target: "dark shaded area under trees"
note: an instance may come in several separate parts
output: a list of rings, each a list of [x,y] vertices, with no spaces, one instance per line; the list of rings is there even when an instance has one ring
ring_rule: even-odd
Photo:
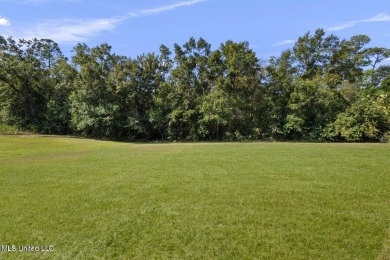
[[[390,130],[390,66],[380,66],[380,62],[390,56],[390,50],[386,48],[365,48],[371,39],[364,35],[357,35],[348,40],[325,34],[324,30],[319,29],[313,34],[308,33],[298,39],[293,48],[285,51],[278,57],[272,57],[267,64],[261,63],[247,42],[237,42],[227,41],[215,50],[202,38],[196,40],[192,38],[182,46],[175,44],[172,50],[162,44],[159,54],[151,53],[141,55],[134,59],[112,53],[110,45],[104,44],[91,48],[84,44],[76,44],[71,62],[63,56],[59,47],[55,42],[46,39],[22,40],[0,37],[0,125],[10,125],[28,131],[52,134],[72,134],[104,139],[119,140],[250,140],[258,139],[332,141],[380,141],[386,139]]]

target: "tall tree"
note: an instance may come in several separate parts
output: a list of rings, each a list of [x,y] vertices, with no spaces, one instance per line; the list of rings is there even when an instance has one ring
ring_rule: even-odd
[[[103,138],[118,138],[118,128],[115,116],[118,114],[119,108],[116,103],[115,86],[109,78],[119,57],[111,53],[111,46],[104,44],[95,47],[91,49],[85,44],[78,44],[74,49],[76,53],[72,60],[78,71],[78,74],[75,80],[75,90],[71,96],[71,104],[72,122],[76,130],[81,133],[88,136]]]
[[[261,68],[260,67],[259,61],[254,52],[249,47],[249,42],[243,42],[237,43],[230,41],[228,41],[221,45],[220,49],[224,68],[222,77],[219,81],[219,86],[227,95],[227,102],[232,109],[228,122],[228,133],[236,136],[233,138],[241,138],[242,135],[249,135],[254,134],[257,120],[262,120],[258,118],[261,102],[263,92],[260,85],[261,80],[260,75]]]
[[[171,106],[172,106],[169,116],[169,122],[168,127],[171,138],[176,139],[190,139],[195,140],[200,138],[200,131],[198,123],[201,117],[200,108],[202,97],[210,91],[211,86],[208,79],[208,60],[210,53],[210,44],[200,37],[197,42],[194,38],[190,38],[190,40],[181,47],[175,43],[174,50],[175,55],[174,60],[174,67],[168,82],[172,85],[172,91],[169,96]]]
[[[70,134],[73,130],[71,124],[71,112],[70,114],[71,104],[69,98],[74,89],[74,81],[77,75],[77,71],[70,65],[68,63],[67,59],[62,58],[54,61],[52,60],[49,67],[51,72],[50,80],[51,88],[47,101],[47,108],[45,114],[45,132],[52,134]]]
[[[271,57],[269,64],[266,68],[266,98],[267,112],[263,118],[262,128],[267,132],[269,136],[277,139],[284,138],[285,136],[284,126],[286,122],[288,111],[288,104],[294,89],[293,82],[297,72],[297,68],[294,67],[292,52],[289,50],[283,52],[279,58]]]
[[[24,129],[39,131],[46,131],[45,116],[48,100],[53,87],[50,67],[57,59],[61,59],[62,55],[57,44],[50,40],[43,39],[23,40],[23,39],[16,41],[12,38],[5,39],[1,36],[0,41],[0,96],[3,110],[6,118],[5,121],[10,124],[13,124]]]

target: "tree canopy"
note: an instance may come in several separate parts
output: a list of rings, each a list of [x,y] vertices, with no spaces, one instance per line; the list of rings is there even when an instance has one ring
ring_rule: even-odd
[[[371,39],[365,35],[357,35],[347,39],[340,39],[333,34],[327,35],[324,30],[318,29],[312,34],[308,32],[297,40],[293,48],[282,52],[279,56],[270,58],[268,62],[261,61],[250,47],[248,42],[227,41],[214,50],[207,40],[190,38],[184,45],[175,44],[172,50],[162,44],[159,53],[148,53],[132,58],[115,54],[107,43],[92,47],[79,43],[74,48],[74,55],[69,59],[62,54],[58,44],[49,39],[17,40],[0,36],[0,123],[39,133],[82,135],[88,137],[121,140],[250,140],[256,139],[332,141],[381,141],[388,137],[390,129],[390,66],[380,63],[390,57],[390,49],[381,47],[367,47]]]

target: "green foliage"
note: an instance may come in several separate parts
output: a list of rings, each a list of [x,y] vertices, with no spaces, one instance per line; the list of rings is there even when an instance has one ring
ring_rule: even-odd
[[[376,141],[381,140],[390,129],[389,110],[390,107],[388,101],[389,99],[387,94],[384,94],[375,99],[369,96],[361,98],[350,106],[346,111],[338,115],[335,125],[336,130],[346,141],[359,141],[363,140],[368,141]]]
[[[1,93],[0,97],[1,103],[1,108],[4,112],[3,120],[4,122],[17,128],[44,133],[61,134],[66,134],[70,132],[70,125],[69,97],[76,72],[62,55],[58,45],[52,41],[46,39],[20,40],[17,42],[11,38],[4,39],[0,53],[1,67],[0,85]]]
[[[292,114],[288,115],[287,116],[285,126],[284,126],[286,134],[291,138],[296,139],[294,140],[301,138],[303,134],[303,127],[305,122],[304,119],[301,118],[296,115]]]
[[[231,41],[227,41],[226,43],[221,45],[221,57],[224,62],[223,73],[218,86],[226,93],[227,101],[231,109],[231,112],[229,116],[228,127],[227,131],[238,139],[242,139],[241,135],[249,137],[252,133],[252,129],[256,126],[256,119],[257,113],[262,105],[262,101],[263,95],[260,83],[261,78],[259,61],[253,51],[249,47],[249,42],[235,43]]]
[[[0,108],[3,124],[26,130],[54,134],[76,134],[88,137],[121,140],[239,140],[257,139],[335,141],[377,141],[385,139],[389,114],[379,107],[384,107],[381,96],[390,94],[390,66],[381,66],[381,62],[389,57],[390,49],[377,47],[365,48],[371,39],[365,35],[357,35],[347,39],[340,39],[334,35],[326,35],[325,30],[319,29],[312,34],[308,33],[298,39],[292,50],[286,50],[278,57],[272,57],[267,64],[259,60],[247,42],[226,41],[214,51],[209,43],[202,38],[197,39],[191,38],[181,46],[175,43],[172,53],[168,47],[162,45],[158,54],[152,53],[140,55],[134,59],[114,54],[107,43],[91,48],[85,44],[76,44],[71,62],[63,57],[57,44],[47,39],[21,40],[17,41],[0,37]]]
[[[210,139],[219,139],[225,134],[228,129],[229,120],[232,113],[232,109],[228,102],[228,96],[224,91],[219,88],[214,88],[203,100],[200,110],[203,116],[201,120],[199,121],[201,132],[202,137],[207,137]]]
[[[71,94],[74,90],[74,86],[73,83],[77,75],[77,71],[72,67],[68,63],[66,59],[59,59],[51,68],[52,81],[53,87],[47,100],[45,118],[45,128],[47,133],[54,134],[67,134],[72,132],[71,125],[71,107],[70,98]]]
[[[29,132],[23,131],[19,129],[15,126],[12,126],[4,124],[0,124],[0,134],[3,135],[12,135],[25,134],[29,134]]]
[[[284,51],[279,58],[273,57],[270,60],[270,64],[266,68],[266,73],[267,79],[265,93],[266,113],[262,116],[262,120],[260,121],[262,128],[267,129],[271,137],[278,139],[285,137],[284,126],[288,112],[288,103],[293,92],[293,80],[296,69],[293,65],[293,59],[291,51]]]

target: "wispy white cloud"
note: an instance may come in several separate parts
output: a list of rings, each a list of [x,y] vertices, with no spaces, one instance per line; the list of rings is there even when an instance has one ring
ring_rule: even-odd
[[[115,30],[119,25],[127,20],[142,16],[158,15],[159,13],[166,12],[180,7],[189,6],[208,0],[188,0],[190,1],[180,2],[173,4],[150,9],[146,9],[135,12],[131,12],[126,15],[127,16],[85,20],[81,19],[51,20],[47,20],[33,25],[29,27],[11,28],[13,29],[6,31],[10,34],[18,38],[25,38],[29,39],[34,38],[49,38],[59,43],[72,43],[85,41],[103,32]],[[24,2],[37,3],[42,3],[52,0],[24,0]],[[6,19],[0,16],[0,25],[4,26],[8,24]],[[68,1],[79,1],[77,0],[65,0]]]
[[[366,19],[354,21],[350,21],[336,26],[330,27],[326,30],[329,31],[338,31],[343,30],[348,28],[353,27],[359,24],[365,23],[378,22],[390,22],[390,15],[386,13],[380,13],[375,16],[367,19]]]
[[[381,13],[373,17],[362,21],[363,22],[389,22],[390,20],[390,15],[386,13]]]
[[[328,28],[327,30],[330,31],[338,31],[346,29],[352,27],[356,26],[357,22],[353,21],[343,24]]]
[[[11,24],[10,20],[7,19],[7,18],[0,16],[0,26],[10,26]]]
[[[284,41],[278,42],[272,45],[273,46],[275,47],[287,45],[293,44],[297,41],[291,40],[286,40]]]
[[[130,12],[128,13],[130,17],[134,17],[145,16],[153,15],[168,11],[175,9],[180,7],[189,6],[202,2],[204,2],[207,0],[193,0],[189,1],[181,2],[169,5],[162,6],[155,8],[150,9],[146,9],[135,12]]]
[[[96,36],[98,34],[105,31],[112,31],[125,19],[119,17],[117,18],[109,18],[86,20],[49,20],[35,25],[29,29],[29,32],[21,32],[25,36],[22,38],[49,38],[57,42],[75,42],[86,41],[90,37]]]

